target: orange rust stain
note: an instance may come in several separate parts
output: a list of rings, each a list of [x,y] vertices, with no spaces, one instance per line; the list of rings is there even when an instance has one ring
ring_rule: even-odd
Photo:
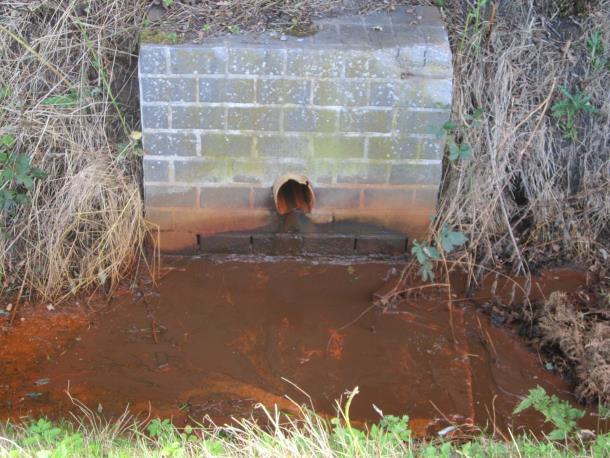
[[[344,342],[345,334],[339,331],[334,329],[329,329],[330,336],[328,346],[328,353],[332,359],[338,361],[342,359],[343,352],[344,346]]]
[[[401,346],[399,350],[399,362],[402,369],[408,371],[413,371],[417,370],[417,367],[415,361],[412,356],[407,346]]]
[[[302,344],[299,349],[301,356],[298,361],[302,364],[306,363],[315,358],[321,358],[324,354],[323,350],[317,349],[306,349]]]
[[[409,428],[411,429],[412,435],[416,438],[422,438],[427,436],[429,427],[434,424],[434,420],[426,418],[409,418]]]

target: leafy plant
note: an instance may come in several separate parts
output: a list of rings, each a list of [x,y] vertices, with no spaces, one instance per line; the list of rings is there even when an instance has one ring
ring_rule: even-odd
[[[434,246],[428,243],[420,243],[416,240],[413,241],[411,252],[420,266],[420,274],[423,281],[434,280],[433,261],[437,261],[441,259],[441,250],[445,253],[451,253],[457,248],[463,245],[468,239],[466,235],[458,231],[452,231],[446,223],[440,229],[434,242]]]
[[[552,116],[558,120],[559,126],[564,133],[564,137],[571,139],[573,141],[577,141],[577,132],[575,124],[577,115],[581,112],[597,113],[597,109],[590,104],[591,96],[582,91],[577,91],[573,94],[564,86],[560,86],[560,90],[564,97],[557,101],[551,108]]]
[[[603,34],[601,30],[594,30],[589,37],[586,43],[587,50],[589,54],[591,65],[594,70],[600,70],[608,64],[608,60],[605,56],[605,48]]]
[[[174,1],[175,0],[163,0],[162,2],[164,7],[166,8],[170,8],[173,5]]]
[[[531,389],[527,397],[515,408],[513,413],[517,414],[529,408],[533,408],[544,415],[545,422],[553,424],[555,428],[548,436],[550,440],[562,440],[566,439],[572,435],[576,427],[576,421],[584,416],[584,411],[572,407],[568,402],[558,399],[555,395],[549,396],[542,387],[538,386],[534,389]]]
[[[470,145],[462,141],[457,142],[458,132],[461,129],[469,129],[478,125],[483,114],[483,109],[477,109],[471,114],[469,114],[464,117],[467,123],[459,124],[453,121],[446,121],[436,135],[440,138],[447,134],[447,143],[449,152],[448,157],[451,162],[455,162],[459,160],[468,160],[472,158],[472,149]]]
[[[7,135],[0,136],[0,211],[6,210],[10,212],[14,211],[17,206],[29,203],[29,197],[28,193],[32,190],[35,180],[45,178],[47,173],[36,167],[32,166],[29,156],[13,152],[8,150],[15,144],[15,138],[11,135]]]
[[[27,437],[24,441],[24,444],[29,445],[38,443],[44,445],[53,445],[60,441],[60,437],[62,434],[62,429],[56,426],[49,420],[45,418],[41,418],[36,421],[34,421],[27,426]]]
[[[159,439],[172,435],[174,429],[172,424],[169,419],[163,419],[155,418],[148,424],[147,429],[149,436]]]
[[[241,30],[239,26],[237,25],[233,25],[229,27],[230,34],[231,33],[233,34],[237,34],[241,33]]]

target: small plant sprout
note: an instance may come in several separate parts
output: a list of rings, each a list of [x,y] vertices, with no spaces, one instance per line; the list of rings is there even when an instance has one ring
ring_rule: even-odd
[[[545,417],[545,422],[553,424],[555,428],[547,437],[551,440],[566,440],[574,434],[577,420],[584,416],[584,411],[574,408],[567,402],[561,400],[554,395],[549,396],[543,388],[539,386],[530,390],[528,396],[518,404],[513,413],[517,414],[529,408],[533,408]]]
[[[564,98],[559,99],[551,108],[552,116],[558,120],[559,127],[563,132],[565,137],[577,141],[576,118],[580,112],[596,113],[597,109],[590,103],[591,96],[582,91],[577,91],[572,93],[564,86],[560,86],[560,90]]]
[[[233,34],[237,34],[241,33],[241,30],[239,26],[237,25],[233,25],[229,27],[229,32]]]
[[[163,5],[165,8],[169,8],[173,5],[174,1],[175,0],[162,0]]]
[[[608,64],[608,60],[605,56],[606,49],[605,49],[603,33],[598,29],[591,32],[586,44],[587,49],[592,68],[596,71],[600,70]]]
[[[202,28],[202,32],[208,34],[212,32],[212,26],[209,24],[204,24]]]

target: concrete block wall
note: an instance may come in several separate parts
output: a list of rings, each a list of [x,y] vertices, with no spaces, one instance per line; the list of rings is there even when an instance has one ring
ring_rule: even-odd
[[[142,44],[139,65],[144,154],[144,188],[147,219],[160,226],[162,250],[180,251],[195,247],[197,235],[267,227],[274,217],[272,185],[277,176],[290,172],[308,176],[313,186],[317,202],[310,218],[317,222],[358,220],[414,236],[423,233],[434,211],[441,174],[443,143],[435,134],[449,117],[452,93],[451,53],[440,17],[434,8],[420,7],[364,16],[347,16],[318,21],[318,33],[300,38],[269,33],[253,36],[228,36],[211,39],[199,44],[163,45]]]

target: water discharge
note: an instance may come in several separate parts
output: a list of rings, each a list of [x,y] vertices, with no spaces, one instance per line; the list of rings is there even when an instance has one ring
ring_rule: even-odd
[[[321,413],[333,415],[335,400],[357,385],[361,391],[352,405],[353,420],[368,422],[380,419],[373,404],[387,414],[408,414],[417,433],[422,434],[443,428],[448,421],[469,422],[502,428],[519,426],[541,430],[541,417],[527,412],[511,421],[511,411],[529,389],[539,385],[565,399],[573,400],[565,382],[542,366],[539,356],[527,349],[512,330],[491,325],[488,317],[477,312],[472,304],[488,296],[491,280],[484,283],[473,299],[461,300],[459,288],[454,289],[457,299],[449,312],[445,291],[412,297],[389,314],[371,308],[373,293],[383,287],[390,273],[398,267],[383,262],[319,264],[295,260],[250,262],[204,259],[176,260],[157,288],[132,292],[74,324],[68,324],[58,313],[38,327],[41,334],[20,335],[31,354],[6,354],[0,358],[0,418],[45,414],[52,416],[66,415],[72,407],[64,391],[107,416],[118,415],[129,405],[132,412],[174,418],[178,423],[210,417],[217,422],[230,421],[230,417],[249,416],[256,402],[294,412],[294,406],[285,396],[301,403],[311,403]],[[548,272],[534,281],[532,291],[541,296],[555,290],[572,290],[584,282],[584,275],[563,270]],[[497,295],[509,292],[512,283],[495,285]],[[17,331],[37,321],[29,318],[7,338],[17,338]],[[7,340],[3,348],[18,345]]]

